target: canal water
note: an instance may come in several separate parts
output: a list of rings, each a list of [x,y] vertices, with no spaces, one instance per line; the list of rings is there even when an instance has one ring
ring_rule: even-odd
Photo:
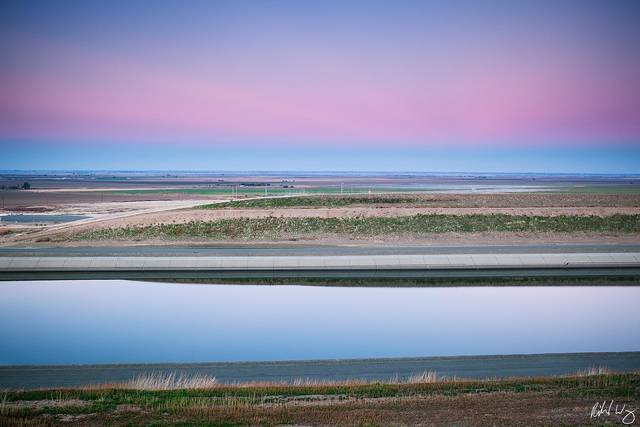
[[[9,214],[7,215],[0,215],[0,222],[20,224],[55,224],[71,222],[89,218],[89,216],[68,214]]]
[[[443,288],[380,288],[226,285],[193,285],[121,281],[85,281],[0,282],[0,365],[31,364],[177,363],[448,356],[514,354],[640,351],[640,287],[465,287]]]

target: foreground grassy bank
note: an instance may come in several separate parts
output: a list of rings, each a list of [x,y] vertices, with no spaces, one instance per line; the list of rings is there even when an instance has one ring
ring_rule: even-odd
[[[323,425],[408,425],[428,422],[438,424],[459,423],[465,425],[562,425],[586,424],[590,422],[591,410],[596,402],[614,400],[632,410],[640,403],[640,373],[604,374],[597,372],[568,377],[491,380],[443,380],[431,375],[417,376],[409,381],[396,383],[360,382],[291,385],[270,383],[241,385],[210,384],[203,388],[188,388],[149,390],[148,383],[142,381],[143,389],[134,389],[135,383],[80,389],[47,390],[6,392],[0,395],[0,425],[49,425],[59,423],[86,425],[265,425],[288,424]],[[617,418],[603,418],[598,420],[601,424],[619,422],[626,412]]]
[[[418,215],[399,217],[371,217],[325,218],[300,217],[292,218],[273,217],[261,218],[233,218],[208,221],[194,221],[177,224],[159,224],[98,229],[79,233],[72,237],[76,240],[130,239],[160,238],[165,239],[192,238],[255,240],[299,238],[312,238],[319,235],[331,235],[361,237],[416,235],[451,232],[524,232],[541,233],[545,232],[566,233],[594,232],[603,233],[640,233],[640,215],[613,215],[608,217],[588,216],[523,216],[496,214],[491,215]]]

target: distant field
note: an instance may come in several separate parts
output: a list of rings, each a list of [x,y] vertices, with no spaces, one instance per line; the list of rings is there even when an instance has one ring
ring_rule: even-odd
[[[493,190],[491,185],[478,185],[467,188],[460,186],[448,188],[441,186],[379,186],[375,185],[365,186],[349,186],[342,189],[338,186],[312,186],[285,188],[278,186],[267,186],[267,195],[276,195],[317,194],[339,195],[366,194],[380,195],[397,193],[420,194],[430,193],[501,194],[523,194],[550,193],[620,195],[640,195],[640,185],[576,185],[568,186],[553,184],[540,188],[524,186],[520,188],[516,185],[509,189],[505,189],[498,186]],[[225,186],[210,188],[145,189],[133,190],[109,190],[109,194],[130,195],[174,194],[197,195],[226,195],[253,196],[265,194],[265,186],[239,187],[235,190],[233,186]]]
[[[14,391],[0,393],[0,425],[47,425],[64,421],[88,425],[392,425],[412,425],[426,421],[440,425],[475,424],[481,414],[482,425],[585,425],[589,423],[591,410],[595,403],[607,399],[629,404],[631,409],[636,408],[640,397],[640,375],[636,373],[622,374],[601,373],[596,368],[593,374],[589,372],[570,377],[505,379],[501,380],[455,380],[439,378],[435,373],[427,372],[404,381],[387,383],[350,381],[325,384],[301,381],[298,385],[263,383],[231,386],[216,383],[214,378],[140,378],[127,383],[77,389]],[[616,417],[602,418],[601,422],[619,422],[626,413]]]
[[[265,195],[265,186],[256,186],[254,187],[239,187],[235,189],[231,187],[207,188],[200,188],[152,189],[128,190],[113,190],[109,192],[115,194],[128,195],[151,194],[177,194],[200,195],[232,195],[236,194],[240,196],[261,196]],[[303,188],[284,188],[267,186],[266,195],[285,195],[314,194],[318,193],[323,194],[341,194],[340,188],[325,187]],[[351,193],[360,194],[368,194],[369,188],[356,188],[348,191]],[[399,189],[396,190],[390,189],[384,191],[403,191]],[[421,191],[434,191],[426,189]]]
[[[636,184],[637,185],[590,185],[580,186],[580,185],[565,187],[559,187],[548,192],[555,193],[584,194],[600,194],[623,195],[636,195],[640,194],[640,185]]]
[[[325,206],[347,206],[351,204],[376,204],[376,198],[398,198],[394,204],[406,206],[414,202],[405,202],[405,198],[430,199],[442,206],[500,206],[505,207],[530,206],[640,206],[640,185],[547,185],[543,191],[520,186],[516,183],[508,187],[470,186],[445,189],[442,185],[399,186],[345,186],[341,194],[340,185],[304,185],[293,188],[284,188],[280,185],[267,186],[266,196],[292,196],[297,199],[317,197],[326,197]],[[0,190],[1,207],[10,212],[44,212],[75,209],[82,205],[81,209],[92,209],[104,203],[122,203],[122,208],[127,208],[129,202],[168,201],[190,199],[214,200],[231,198],[236,195],[239,200],[230,206],[243,207],[240,203],[244,198],[265,196],[265,186],[238,187],[226,186],[177,187],[169,189],[155,188],[109,188],[101,189],[93,186],[101,183],[93,181],[91,183],[59,181],[46,183],[46,187],[40,188],[38,182],[33,183],[33,190]],[[348,204],[330,199],[334,197],[356,198],[361,197],[372,198],[371,203],[364,200],[351,200]],[[312,202],[296,202],[298,206],[316,207]],[[269,202],[265,207],[287,207]],[[427,204],[424,200],[415,201],[416,206]],[[388,206],[394,203],[380,201]],[[166,184],[157,181],[156,186]],[[110,181],[109,186],[117,185]],[[137,185],[128,181],[128,185]],[[175,185],[169,181],[166,185]],[[60,188],[53,187],[57,183]],[[446,203],[441,199],[449,199]],[[148,183],[139,185],[152,185]]]
[[[356,217],[334,218],[304,217],[287,218],[279,217],[255,218],[233,218],[210,221],[193,221],[185,223],[147,225],[98,229],[80,233],[72,237],[76,240],[135,239],[159,238],[166,239],[193,238],[225,239],[277,239],[297,237],[301,238],[322,235],[336,235],[362,237],[455,232],[546,232],[569,233],[593,232],[640,233],[640,215],[613,215],[608,217],[586,216],[521,216],[496,214],[492,215],[417,215],[401,217]]]

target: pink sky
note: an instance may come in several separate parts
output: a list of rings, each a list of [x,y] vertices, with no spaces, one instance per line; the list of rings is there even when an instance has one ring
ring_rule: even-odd
[[[607,13],[621,20],[617,24],[595,7],[578,1],[557,10],[542,3],[539,7],[487,6],[488,11],[474,6],[450,10],[445,4],[402,3],[396,11],[390,3],[359,11],[366,14],[349,17],[335,4],[317,18],[314,8],[283,2],[266,11],[258,3],[244,10],[231,7],[201,11],[205,17],[190,16],[192,27],[170,26],[176,18],[161,7],[157,18],[171,27],[165,32],[152,26],[153,20],[142,23],[122,17],[123,4],[99,16],[100,11],[75,8],[62,17],[54,12],[48,21],[40,8],[17,7],[1,46],[6,66],[0,72],[0,138],[115,139],[137,138],[160,142],[193,139],[245,138],[258,145],[263,141],[320,141],[327,144],[391,144],[420,145],[456,143],[475,144],[606,144],[610,142],[637,145],[640,137],[640,64],[636,29],[619,30],[625,9],[614,1]],[[446,13],[452,28],[429,17]],[[70,18],[75,14],[85,22],[78,23]]]

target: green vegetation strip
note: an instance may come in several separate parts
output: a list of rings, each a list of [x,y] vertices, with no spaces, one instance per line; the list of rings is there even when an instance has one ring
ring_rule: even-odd
[[[416,197],[368,196],[307,196],[305,197],[290,197],[231,201],[226,203],[218,203],[199,206],[199,208],[205,209],[243,208],[247,209],[270,208],[307,207],[320,207],[329,208],[355,205],[406,204],[426,204],[430,200]]]
[[[257,385],[220,385],[209,388],[177,389],[171,390],[139,390],[107,387],[49,390],[13,391],[4,392],[1,401],[8,402],[50,400],[54,401],[77,400],[100,404],[107,408],[123,403],[148,405],[157,402],[165,402],[182,398],[226,398],[235,397],[250,398],[256,402],[263,402],[265,398],[276,396],[288,397],[293,396],[337,395],[350,397],[369,398],[435,395],[441,394],[453,395],[488,392],[560,392],[567,396],[603,396],[633,398],[640,398],[640,374],[636,373],[577,376],[503,379],[499,380],[440,380],[436,382],[410,383],[385,383],[381,382],[314,385],[261,384]],[[92,410],[96,407],[90,407],[86,410]]]
[[[625,215],[619,214],[607,217],[589,216],[517,216],[498,214],[494,215],[419,215],[400,217],[315,218],[309,217],[287,218],[274,217],[260,218],[236,218],[211,221],[195,221],[179,224],[160,224],[99,229],[80,233],[74,236],[74,240],[135,239],[159,238],[166,239],[193,238],[224,239],[272,239],[322,235],[327,234],[365,237],[453,232],[554,232],[563,233],[600,232],[635,233],[640,232],[640,215]]]

